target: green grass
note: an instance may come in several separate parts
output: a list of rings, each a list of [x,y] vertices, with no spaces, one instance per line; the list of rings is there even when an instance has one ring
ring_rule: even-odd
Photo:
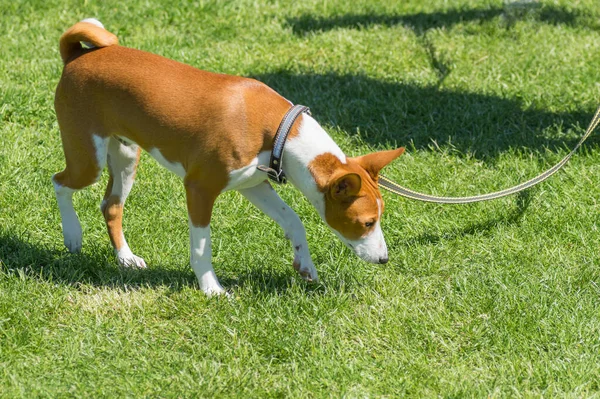
[[[185,199],[181,182],[144,154],[125,214],[125,233],[133,250],[148,262],[148,270],[125,270],[117,267],[98,207],[106,180],[76,195],[75,203],[84,229],[83,253],[71,256],[62,246],[62,233],[50,176],[63,168],[64,161],[52,103],[61,68],[57,39],[66,28],[82,18],[97,17],[128,46],[151,51],[208,70],[254,77],[266,82],[293,102],[305,104],[349,155],[405,144],[410,151],[387,169],[386,174],[411,188],[442,195],[470,195],[504,188],[534,176],[564,156],[580,136],[597,105],[600,76],[600,7],[595,0],[545,0],[515,7],[501,0],[369,1],[183,1],[134,1],[0,0],[0,397],[512,397],[600,397],[600,142],[596,135],[560,174],[525,195],[469,206],[443,206],[411,202],[385,193],[386,209],[383,222],[390,252],[388,265],[369,265],[354,257],[327,229],[307,202],[292,186],[276,190],[302,216],[321,284],[304,284],[291,267],[292,254],[278,227],[234,192],[220,197],[213,218],[213,260],[219,280],[234,293],[234,298],[206,298],[198,289],[190,266]]]

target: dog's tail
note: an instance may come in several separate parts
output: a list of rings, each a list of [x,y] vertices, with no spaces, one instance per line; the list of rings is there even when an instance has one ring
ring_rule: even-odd
[[[69,28],[60,38],[60,52],[62,59],[65,64],[75,55],[83,51],[82,42],[87,48],[102,47],[106,47],[119,44],[116,36],[105,29],[101,22],[93,18],[89,18],[81,21]]]

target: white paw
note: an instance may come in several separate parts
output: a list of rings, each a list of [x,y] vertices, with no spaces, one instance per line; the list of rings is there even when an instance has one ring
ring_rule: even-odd
[[[117,253],[118,261],[120,265],[124,267],[139,268],[146,268],[147,266],[143,258],[139,257],[135,255],[129,251],[121,251]]]
[[[211,264],[207,262],[191,262],[192,268],[196,274],[200,288],[208,297],[224,295],[226,296],[230,296],[223,288],[220,284],[215,274]]]
[[[65,247],[72,253],[75,253],[80,251],[82,247],[82,231],[80,225],[74,225],[74,226],[63,228],[64,242]]]
[[[317,271],[314,265],[310,259],[302,259],[297,256],[294,260],[293,265],[294,268],[300,275],[305,281],[317,283],[319,281]]]
[[[212,286],[204,287],[201,286],[201,289],[208,297],[219,296],[223,295],[227,297],[231,297],[231,294],[226,291],[219,285],[210,285]]]

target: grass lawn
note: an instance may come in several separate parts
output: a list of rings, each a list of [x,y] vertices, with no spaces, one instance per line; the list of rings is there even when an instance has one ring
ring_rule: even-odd
[[[497,397],[600,397],[600,140],[595,135],[561,173],[525,195],[465,206],[444,206],[407,201],[384,192],[387,210],[382,221],[391,257],[387,265],[371,265],[359,260],[337,240],[298,191],[287,185],[276,189],[303,219],[321,284],[305,284],[292,268],[293,254],[279,227],[233,191],[219,198],[213,217],[213,261],[220,282],[234,293],[233,299],[204,297],[189,266],[189,243],[184,191],[180,180],[144,154],[125,212],[125,233],[133,250],[148,262],[148,270],[126,270],[117,266],[98,207],[108,178],[74,196],[84,231],[83,252],[73,256],[63,247],[60,221],[50,177],[65,166],[52,102],[62,66],[57,43],[63,30],[85,17],[96,17],[126,45],[153,52],[208,70],[253,77],[270,85],[293,102],[306,105],[348,155],[405,145],[409,151],[386,170],[386,174],[411,188],[440,195],[470,195],[502,189],[532,177],[560,159],[579,138],[598,104],[600,75],[600,6],[596,0],[484,1],[469,0],[187,1],[146,0],[142,1],[0,0],[0,389],[0,397]]]

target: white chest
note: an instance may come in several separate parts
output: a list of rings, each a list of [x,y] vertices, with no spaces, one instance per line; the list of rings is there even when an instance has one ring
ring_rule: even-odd
[[[231,190],[238,190],[255,186],[265,180],[267,178],[267,174],[257,169],[257,165],[269,165],[270,152],[266,151],[263,151],[246,166],[232,171],[229,175],[229,181],[226,187],[221,191],[223,192]]]

